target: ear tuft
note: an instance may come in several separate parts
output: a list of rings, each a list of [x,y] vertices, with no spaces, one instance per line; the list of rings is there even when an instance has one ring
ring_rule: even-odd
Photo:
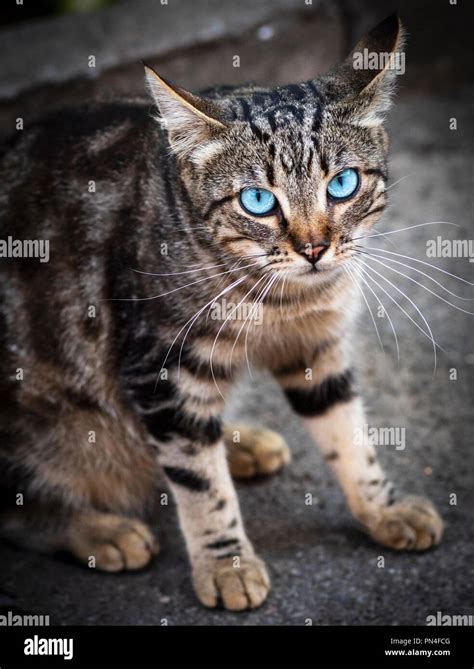
[[[178,157],[183,158],[191,157],[194,151],[202,147],[204,143],[211,141],[226,127],[219,119],[219,109],[215,105],[171,84],[161,77],[151,68],[144,64],[147,87],[158,108],[160,114],[159,121],[167,130],[171,147]]]

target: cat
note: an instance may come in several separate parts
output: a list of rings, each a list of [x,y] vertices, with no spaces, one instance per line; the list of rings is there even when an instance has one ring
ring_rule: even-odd
[[[226,393],[247,364],[270,370],[308,429],[339,482],[354,517],[375,541],[394,549],[426,550],[440,541],[444,523],[429,500],[400,496],[381,468],[369,435],[356,447],[353,435],[367,423],[352,367],[351,342],[357,336],[358,274],[351,268],[357,239],[370,230],[385,209],[388,139],[382,124],[391,102],[397,72],[386,63],[375,69],[355,69],[354,56],[362,52],[400,55],[404,33],[397,15],[390,17],[367,34],[340,66],[316,80],[269,89],[256,86],[220,87],[195,95],[171,84],[145,65],[146,82],[159,117],[150,113],[150,100],[129,100],[55,112],[8,141],[2,149],[0,238],[49,240],[49,258],[2,258],[0,298],[0,407],[1,534],[7,539],[44,552],[67,551],[83,562],[106,571],[142,569],[159,550],[158,541],[143,520],[162,474],[173,494],[192,569],[194,591],[204,606],[241,610],[255,608],[266,599],[270,584],[267,570],[246,535],[231,477],[274,473],[291,459],[284,439],[268,429],[222,424]]]

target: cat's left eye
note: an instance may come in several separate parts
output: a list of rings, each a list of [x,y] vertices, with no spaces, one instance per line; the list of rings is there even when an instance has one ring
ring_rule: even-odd
[[[271,192],[265,189],[257,188],[246,188],[241,191],[239,198],[240,205],[246,212],[256,216],[265,216],[274,212],[278,205],[277,199],[275,197]]]
[[[335,200],[340,200],[345,199],[353,195],[357,189],[359,182],[359,177],[357,171],[352,168],[347,168],[332,178],[327,187],[327,192],[330,197]]]

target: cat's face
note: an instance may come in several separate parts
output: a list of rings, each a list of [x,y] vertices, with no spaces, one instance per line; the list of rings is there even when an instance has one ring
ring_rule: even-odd
[[[379,217],[385,202],[386,143],[384,131],[380,127],[366,128],[355,126],[328,113],[321,119],[313,97],[301,106],[301,116],[295,118],[289,103],[281,103],[271,129],[267,114],[257,111],[251,121],[237,121],[195,160],[188,186],[205,214],[205,221],[225,254],[237,257],[255,257],[276,271],[285,270],[290,278],[311,277],[317,272],[333,270],[350,257],[353,239],[363,234]],[[272,91],[267,98],[275,100],[277,93]]]
[[[290,281],[311,281],[339,268],[352,256],[353,243],[376,222],[385,206],[387,138],[380,122],[388,106],[394,73],[386,69],[356,72],[351,55],[335,72],[318,80],[271,90],[250,88],[215,93],[203,99],[173,88],[147,69],[149,84],[167,124],[171,146],[178,155],[186,186],[222,256],[265,265],[269,271],[284,271]],[[396,17],[382,23],[354,49],[353,54],[371,45],[379,50],[384,40],[390,52],[400,48],[400,26]]]

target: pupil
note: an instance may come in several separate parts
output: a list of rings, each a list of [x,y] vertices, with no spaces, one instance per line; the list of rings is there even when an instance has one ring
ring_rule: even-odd
[[[257,190],[256,193],[256,197],[258,201],[259,203],[261,199],[261,191]]]

